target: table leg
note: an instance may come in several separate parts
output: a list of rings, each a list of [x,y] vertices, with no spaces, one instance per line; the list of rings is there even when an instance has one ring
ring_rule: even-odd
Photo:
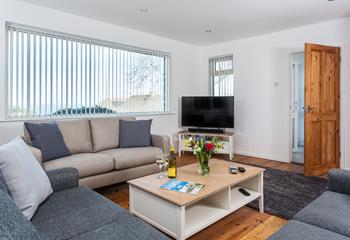
[[[263,171],[260,175],[259,180],[259,185],[258,190],[261,195],[261,197],[259,199],[259,210],[262,214],[264,211],[264,198],[263,183]]]
[[[185,206],[182,206],[177,208],[177,228],[176,239],[179,240],[185,240]]]

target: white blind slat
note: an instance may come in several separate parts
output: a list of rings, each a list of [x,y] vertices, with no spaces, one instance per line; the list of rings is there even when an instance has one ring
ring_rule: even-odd
[[[234,87],[233,68],[233,56],[231,55],[226,55],[228,56],[223,56],[212,58],[209,59],[209,65],[208,63],[209,69],[209,80],[210,92],[215,96],[233,96]]]
[[[164,112],[168,111],[169,91],[169,55],[157,52],[152,52],[136,48],[123,46],[119,48],[117,44],[111,44],[102,41],[98,42],[76,37],[70,37],[64,34],[36,31],[31,28],[17,27],[11,24],[7,26],[8,44],[7,69],[8,93],[7,100],[8,118],[21,118],[77,115],[90,114],[138,114]]]

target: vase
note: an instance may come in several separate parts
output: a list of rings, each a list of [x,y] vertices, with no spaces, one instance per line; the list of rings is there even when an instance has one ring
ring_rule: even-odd
[[[197,154],[198,166],[198,171],[201,176],[205,176],[210,173],[209,161],[211,157],[211,155],[206,153],[199,153]]]

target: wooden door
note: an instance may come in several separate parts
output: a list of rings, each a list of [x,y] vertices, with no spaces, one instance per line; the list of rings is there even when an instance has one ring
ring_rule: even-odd
[[[340,120],[340,48],[336,47],[318,45],[306,43],[305,46],[305,150],[304,162],[305,170],[305,176],[326,174],[330,168],[339,168],[340,162],[340,134],[339,130]]]

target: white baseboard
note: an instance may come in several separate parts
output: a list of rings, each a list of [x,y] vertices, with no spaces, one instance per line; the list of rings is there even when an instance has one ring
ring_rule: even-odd
[[[287,159],[271,155],[262,154],[256,153],[236,150],[236,151],[233,152],[236,154],[237,154],[249,156],[253,157],[262,158],[275,161],[290,163],[289,159]]]

